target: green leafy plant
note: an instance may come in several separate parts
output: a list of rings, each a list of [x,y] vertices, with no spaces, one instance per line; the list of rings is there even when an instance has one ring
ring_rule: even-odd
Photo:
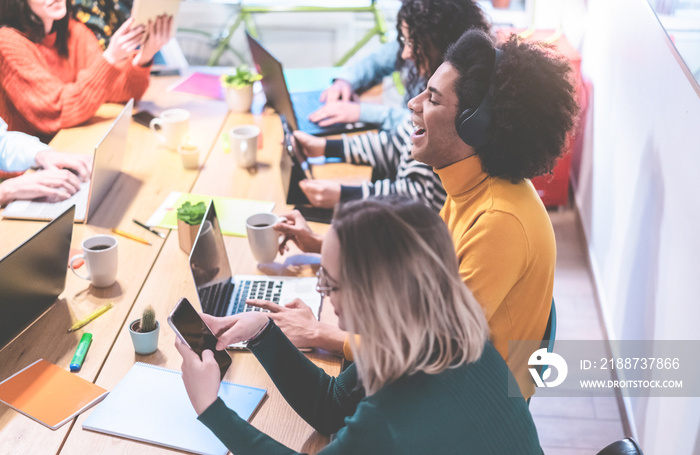
[[[223,87],[239,89],[253,84],[254,82],[262,79],[262,75],[251,72],[247,65],[241,65],[235,68],[235,73],[222,75],[220,79]]]
[[[202,221],[206,210],[206,206],[204,202],[200,202],[193,205],[188,201],[181,206],[177,209],[177,219],[182,221],[190,225],[199,225]]]
[[[146,333],[154,331],[156,328],[156,323],[155,312],[152,306],[150,305],[144,309],[140,322],[139,327],[139,332]]]

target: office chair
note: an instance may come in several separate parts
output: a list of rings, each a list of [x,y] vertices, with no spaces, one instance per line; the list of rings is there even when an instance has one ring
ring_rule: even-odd
[[[631,438],[627,438],[614,442],[601,450],[597,455],[643,455],[642,451],[638,444]]]
[[[554,298],[552,298],[550,313],[541,345],[541,348],[546,348],[549,353],[553,352],[556,334],[556,310]],[[548,367],[548,365],[542,365],[544,366],[537,365],[535,367],[541,377]],[[529,406],[531,397],[526,401]]]

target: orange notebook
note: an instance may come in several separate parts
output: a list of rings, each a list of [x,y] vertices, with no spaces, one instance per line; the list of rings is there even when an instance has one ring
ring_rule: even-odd
[[[44,360],[40,359],[7,379],[0,383],[0,401],[40,423],[54,430],[58,428],[74,417],[102,400],[109,393],[104,389],[80,377]]]

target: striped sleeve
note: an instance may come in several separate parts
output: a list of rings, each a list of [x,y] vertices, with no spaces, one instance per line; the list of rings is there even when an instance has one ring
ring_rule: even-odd
[[[385,131],[352,136],[344,136],[343,140],[345,159],[348,163],[369,165],[373,167],[372,181],[362,183],[362,194],[363,198],[380,195],[401,194],[423,202],[439,211],[444,204],[446,197],[445,191],[439,178],[432,168],[411,158],[411,144],[410,137],[412,129],[410,120],[403,122],[390,134]]]

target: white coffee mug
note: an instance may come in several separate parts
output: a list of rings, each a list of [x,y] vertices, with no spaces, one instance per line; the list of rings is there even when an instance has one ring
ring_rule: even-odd
[[[246,168],[253,167],[257,161],[257,154],[258,138],[260,134],[260,130],[257,126],[251,125],[240,125],[231,129],[229,135],[231,150],[234,156],[234,160],[239,167]]]
[[[69,263],[74,274],[81,278],[88,280],[96,287],[108,287],[115,283],[117,278],[118,255],[117,240],[114,236],[108,235],[95,235],[84,240],[82,244],[83,253],[72,257]],[[88,274],[84,275],[78,273],[74,267],[74,262],[81,258],[84,259]]]
[[[252,254],[259,263],[269,263],[274,260],[277,254],[279,246],[279,234],[273,229],[273,225],[283,220],[283,219],[272,213],[258,213],[247,218],[246,225],[247,235]]]
[[[185,138],[189,135],[189,121],[190,115],[188,111],[183,109],[169,109],[162,112],[159,117],[152,119],[150,123],[150,128],[158,137],[162,141],[170,148],[176,149],[185,142]]]

